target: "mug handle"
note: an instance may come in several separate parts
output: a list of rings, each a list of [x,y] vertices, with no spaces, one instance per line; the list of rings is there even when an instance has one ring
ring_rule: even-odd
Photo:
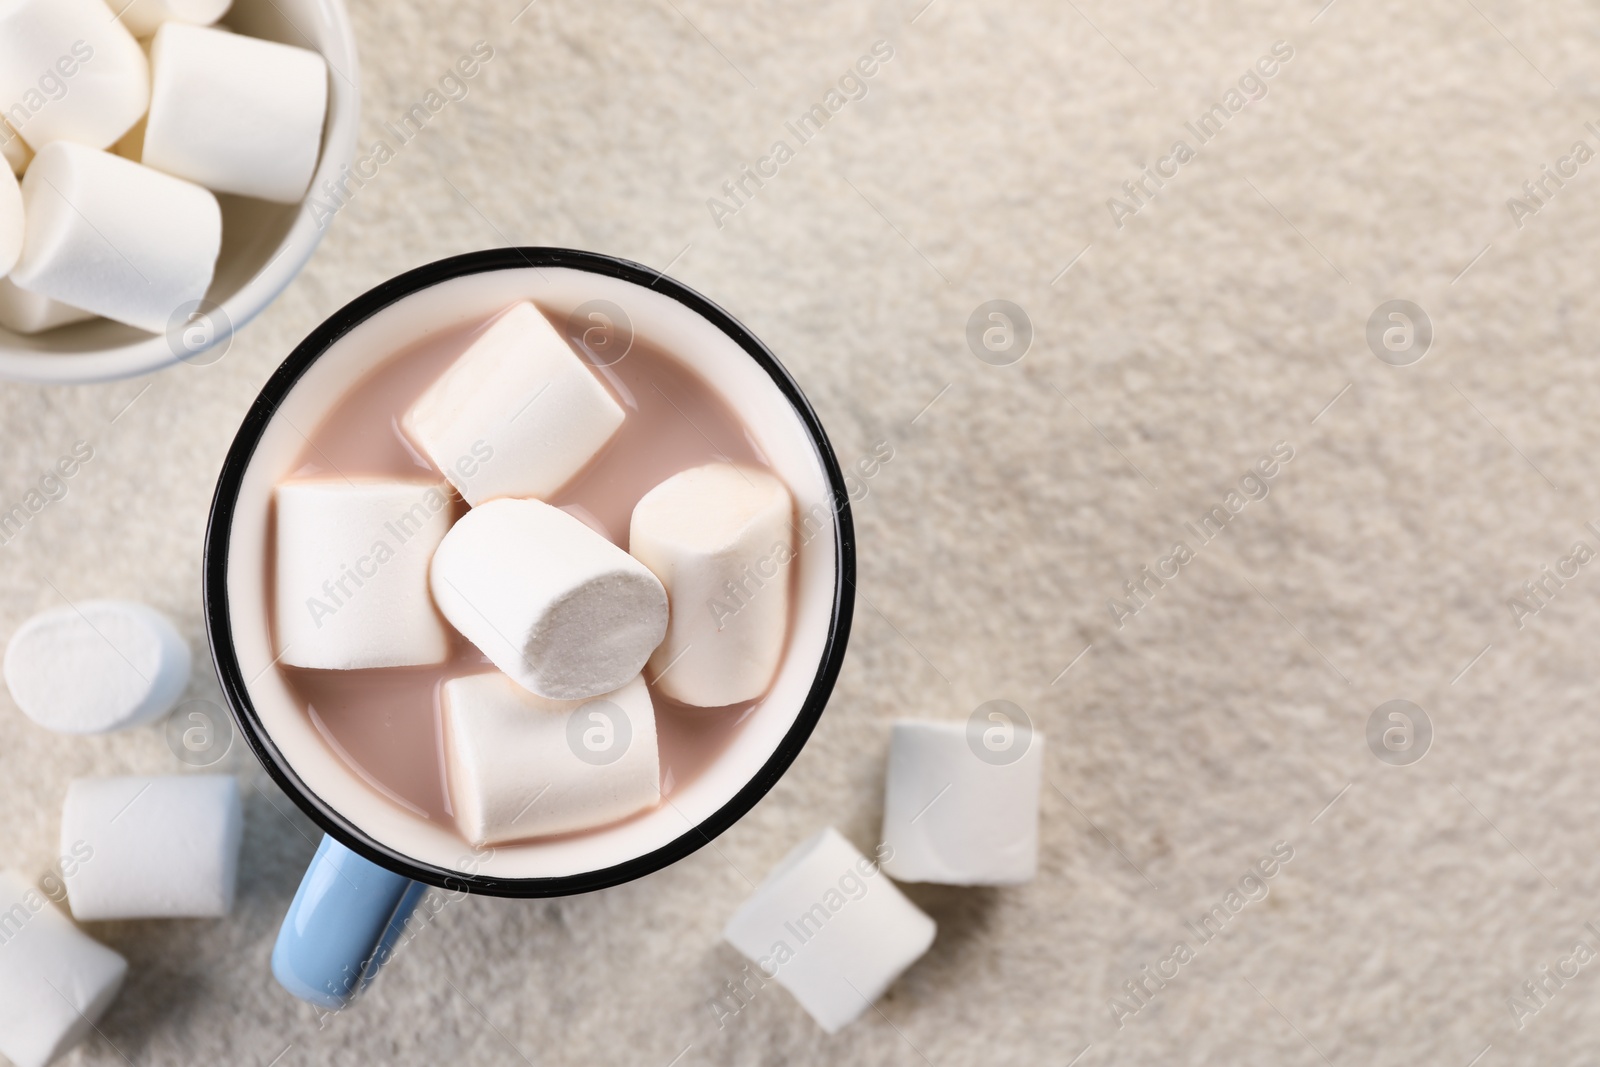
[[[272,955],[272,970],[279,984],[296,997],[328,1010],[343,1009],[364,989],[390,955],[407,921],[428,887],[364,859],[327,835],[323,837],[284,919]]]

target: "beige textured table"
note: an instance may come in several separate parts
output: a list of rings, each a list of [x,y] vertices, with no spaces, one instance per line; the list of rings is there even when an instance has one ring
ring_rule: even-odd
[[[356,0],[370,145],[482,40],[494,58],[344,207],[311,268],[216,364],[93,389],[0,388],[0,504],[10,505],[80,439],[95,458],[4,552],[0,632],[64,598],[136,596],[172,613],[198,653],[201,536],[216,468],[250,399],[290,346],[342,303],[397,272],[448,254],[510,242],[588,247],[664,268],[730,308],[772,346],[808,391],[847,463],[890,441],[894,455],[857,502],[862,590],[850,655],[828,714],[789,776],[717,845],[638,883],[569,901],[464,900],[423,929],[356,1009],[325,1020],[279,991],[267,971],[271,940],[317,834],[238,752],[249,801],[241,895],[231,920],[94,925],[134,966],[129,986],[74,1062],[101,1064],[667,1063],[1102,1064],[1570,1064],[1600,1056],[1600,965],[1545,981],[1600,924],[1600,721],[1595,714],[1600,562],[1531,599],[1522,586],[1599,539],[1596,312],[1600,162],[1572,159],[1574,141],[1600,151],[1599,13],[1577,0],[1333,0],[1171,5],[1078,0],[755,3]],[[829,1039],[775,986],[719,1027],[710,1005],[743,963],[718,937],[722,922],[790,845],[830,822],[866,849],[877,839],[888,722],[905,714],[960,719],[988,698],[1014,699],[1048,735],[1039,878],[1017,890],[908,889],[941,927],[935,946],[864,1020]],[[77,774],[181,771],[159,731],[74,741],[33,729],[7,701],[0,714],[0,860],[33,875],[50,863],[64,785]],[[1415,701],[1432,722],[1431,750],[1409,767],[1380,762],[1366,740],[1369,716],[1391,698]],[[968,349],[967,320],[991,298],[1024,307],[1035,335],[1024,359],[997,367]],[[1365,336],[1373,311],[1392,298],[1416,302],[1432,324],[1432,346],[1393,352]],[[1293,858],[1235,914],[1226,896],[1279,841]],[[859,100],[826,95],[877,40],[893,46]],[[1279,442],[1292,450],[1263,499],[1228,495]],[[830,120],[802,144],[786,125],[821,104]],[[1186,925],[1220,904],[1230,921],[1207,943]],[[1213,505],[1229,520],[1213,539],[1195,536]],[[772,175],[730,198],[746,164]],[[203,669],[189,697],[217,698]]]

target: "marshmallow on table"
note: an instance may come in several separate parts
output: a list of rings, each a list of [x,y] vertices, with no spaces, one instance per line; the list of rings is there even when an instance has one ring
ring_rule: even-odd
[[[21,187],[10,169],[0,168],[0,276],[7,274],[15,265],[20,256],[23,244],[25,213]]]
[[[450,526],[452,503],[445,483],[376,478],[345,479],[334,477],[287,481],[276,486],[276,632],[281,661],[292,666],[327,669],[356,669],[441,663],[449,656],[450,635],[429,597],[429,561]]]
[[[11,0],[0,6],[0,107],[5,118],[36,151],[53,141],[70,141],[96,149],[109,147],[145,113],[150,101],[150,68],[143,48],[103,0]]]
[[[34,153],[25,140],[4,119],[0,117],[0,154],[16,176],[23,174]]]
[[[0,278],[0,326],[14,333],[28,335],[40,333],[66,325],[89,320],[96,317],[91,313],[19,288],[7,278]]]
[[[651,659],[651,670],[662,693],[693,706],[718,707],[758,697],[769,687],[782,655],[789,614],[789,564],[793,558],[791,496],[782,482],[766,471],[720,463],[679,472],[650,490],[637,504],[631,518],[630,551],[664,583],[672,610],[666,637]]]
[[[758,966],[764,977],[775,978],[828,1033],[835,1033],[863,1014],[934,941],[935,922],[910,902],[888,878],[831,827],[793,849],[727,923],[723,938]]]
[[[152,86],[150,110],[143,135],[142,163],[217,191],[285,203],[301,201],[309,187],[319,155],[328,96],[327,63],[318,52],[183,22],[166,22],[156,32],[151,49]]]
[[[191,650],[171,622],[157,611],[137,602],[89,601],[41,613],[27,620],[10,640],[4,657],[4,677],[14,701],[31,720],[53,731],[70,734],[103,734],[147,723],[169,712],[187,687],[191,669]]]
[[[429,588],[445,617],[507,675],[533,693],[555,700],[582,700],[614,691],[638,675],[667,630],[668,604],[662,585],[645,566],[567,512],[536,500],[499,499],[472,509],[451,528],[433,557]]]
[[[80,778],[69,785],[61,816],[61,854],[86,846],[90,855],[66,883],[72,915],[82,921],[153,918],[224,917],[232,909],[242,832],[242,812],[238,782],[233,776],[196,774],[159,777]]]
[[[231,5],[232,0],[130,0],[117,16],[137,38],[151,37],[165,22],[171,21],[199,25],[212,25],[225,14]]]
[[[0,1053],[18,1067],[44,1067],[86,1038],[115,997],[127,972],[127,962],[121,955],[84,934],[65,917],[32,884],[12,871],[0,872]]]
[[[27,229],[22,255],[10,277],[21,288],[150,332],[163,332],[177,310],[206,296],[221,246],[221,212],[215,196],[206,189],[114,155],[66,142],[54,142],[41,149],[22,180]]]
[[[882,838],[893,849],[883,868],[897,880],[958,885],[1013,885],[1030,881],[1037,871],[1039,802],[1044,735],[1033,730],[1026,739],[1027,748],[1013,760],[980,757],[971,746],[983,744],[981,736],[974,739],[965,723],[896,721],[891,729]]]
[[[442,687],[445,747],[450,795],[458,828],[470,843],[481,846],[602,826],[657,804],[660,798],[657,737],[652,699],[641,675],[616,691],[591,700],[555,701],[532,694],[498,671],[450,679]]]
[[[527,301],[514,306],[489,326],[422,396],[404,417],[403,429],[473,506],[499,496],[547,498],[577,474],[608,442],[624,420],[625,413],[587,365],[537,308]]]

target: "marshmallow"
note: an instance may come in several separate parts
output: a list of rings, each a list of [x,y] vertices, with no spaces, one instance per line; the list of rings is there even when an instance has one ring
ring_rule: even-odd
[[[895,885],[831,827],[793,849],[730,919],[722,935],[731,945],[757,965],[764,977],[774,977],[829,1034],[835,1033],[864,1013],[907,967],[927,951],[935,935],[935,922],[911,903]]]
[[[618,690],[640,672],[667,630],[668,604],[662,585],[646,567],[571,515],[540,501],[499,499],[471,510],[449,531],[432,559],[429,588],[445,617],[507,675],[533,693],[555,700],[581,700]]]
[[[793,557],[791,496],[782,482],[768,472],[719,462],[678,473],[651,489],[637,504],[631,518],[630,551],[664,583],[672,610],[667,635],[649,663],[657,685],[665,695],[694,706],[719,707],[760,697],[769,686],[782,656],[789,613],[789,565]]]
[[[968,885],[1016,885],[1032,880],[1037,870],[1039,801],[1044,735],[1035,731],[1029,734],[1026,750],[1009,762],[979,757],[971,745],[982,745],[982,738],[963,723],[899,721],[893,724],[888,764],[882,839],[893,849],[883,869],[899,881]]]
[[[0,873],[0,1053],[18,1067],[44,1067],[86,1038],[114,999],[127,972],[127,961],[119,954],[82,933],[25,879],[10,871]]]
[[[652,699],[641,675],[618,690],[591,700],[556,701],[533,695],[499,671],[451,679],[442,686],[446,762],[451,801],[460,833],[476,847],[528,838],[588,829],[611,823],[659,803],[660,796],[657,736]]]
[[[206,26],[213,24],[229,10],[232,0],[130,0],[117,16],[137,38],[151,37],[166,22],[171,21]]]
[[[103,0],[11,0],[0,9],[0,113],[36,151],[55,141],[65,140],[96,149],[109,147],[145,113],[150,103],[150,72],[146,55],[134,37]]]
[[[37,334],[63,326],[95,318],[94,314],[19,288],[7,278],[0,278],[0,326],[18,334]]]
[[[225,917],[232,908],[242,833],[242,812],[238,782],[233,776],[196,774],[159,777],[84,778],[71,782],[62,810],[61,835],[63,854],[81,841],[93,852],[66,884],[72,915],[81,921],[122,919]]]
[[[0,276],[7,274],[15,265],[20,256],[23,244],[25,215],[21,188],[14,174],[8,168],[0,168]]]
[[[318,158],[328,97],[327,63],[318,52],[210,28],[169,21],[158,29],[151,47],[152,85],[150,110],[143,136],[142,163],[217,191],[283,203],[299,202],[307,192]]]
[[[22,255],[10,277],[19,287],[151,332],[163,332],[179,307],[202,299],[210,285],[221,241],[221,210],[214,196],[205,189],[122,158],[66,142],[55,142],[42,148],[22,180],[27,229]]]
[[[534,305],[523,301],[500,317],[435,381],[404,417],[403,429],[473,506],[498,496],[547,498],[577,474],[608,442],[624,420],[623,410],[567,342]]]
[[[445,483],[369,478],[318,478],[281,483],[276,490],[276,633],[282,662],[294,666],[327,669],[357,669],[442,663],[450,653],[449,633],[429,598],[428,563],[450,526],[452,503]]]
[[[34,154],[24,139],[4,119],[0,117],[0,153],[15,175],[21,176],[25,171]]]
[[[144,724],[167,714],[182,695],[190,679],[191,655],[186,642],[167,618],[153,609],[133,601],[89,601],[41,613],[26,621],[7,644],[3,672],[8,689],[20,709],[38,725],[65,734],[104,734]]]

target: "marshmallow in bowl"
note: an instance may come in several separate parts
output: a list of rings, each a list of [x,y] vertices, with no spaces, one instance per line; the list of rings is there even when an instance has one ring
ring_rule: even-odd
[[[660,798],[657,737],[652,699],[641,675],[616,691],[590,700],[552,701],[530,693],[499,671],[450,679],[441,688],[448,783],[457,825],[464,838],[477,847],[532,837],[583,830],[608,824],[656,804]]]
[[[291,666],[341,670],[443,663],[451,650],[448,631],[429,597],[429,562],[450,527],[452,501],[446,483],[369,477],[333,477],[292,480],[276,486],[275,626],[280,660]]]
[[[93,314],[17,287],[9,278],[0,278],[0,326],[14,333],[26,335],[38,334],[63,326],[96,318]]]
[[[308,190],[319,156],[328,97],[328,64],[314,51],[182,22],[165,22],[155,34],[150,51],[152,85],[150,109],[143,134],[140,162],[213,190],[280,203],[298,203]]]
[[[493,322],[418,400],[403,419],[404,430],[474,507],[495,497],[547,498],[577,474],[609,441],[624,421],[624,411],[569,344],[533,304],[522,301]]]
[[[4,679],[15,702],[30,719],[52,731],[68,734],[104,734],[144,724],[167,714],[184,692],[191,675],[191,656],[188,646],[170,620],[147,605],[128,601],[94,600],[47,611],[27,619],[7,644],[4,661]]]
[[[61,140],[42,147],[21,182],[26,214],[26,239],[11,278],[18,287],[150,332],[164,332],[181,306],[203,299],[211,282],[221,243],[221,211],[214,195],[202,187],[105,152]]]
[[[142,47],[104,0],[13,0],[0,6],[0,104],[7,120],[36,151],[54,141],[69,141],[95,149],[104,149],[118,140],[147,110],[150,98],[149,64]]]
[[[718,707],[759,697],[769,686],[782,656],[789,613],[789,565],[793,558],[792,499],[784,483],[767,471],[722,462],[681,471],[651,489],[637,504],[631,518],[629,551],[661,579],[673,608],[666,637],[649,664],[656,683],[664,694],[691,706]]]
[[[7,274],[15,265],[22,251],[24,235],[25,212],[21,188],[15,177],[8,169],[0,168],[0,276]]]
[[[1037,870],[1039,802],[1044,734],[1032,731],[1026,751],[1013,760],[992,762],[976,755],[966,723],[949,722],[896,721],[892,727],[883,818],[883,839],[893,850],[883,869],[900,881],[968,885],[1016,885],[1032,880]]]
[[[0,871],[0,1053],[18,1067],[45,1067],[86,1038],[117,995],[129,967],[124,957],[86,935],[56,909],[45,896],[18,873]]]
[[[118,17],[137,38],[146,38],[156,33],[163,23],[170,21],[206,26],[212,25],[228,11],[233,0],[130,0],[118,0],[127,5],[120,8]]]
[[[727,923],[723,936],[730,944],[791,993],[826,1032],[835,1033],[867,1011],[903,971],[927,951],[935,935],[935,922],[908,900],[903,893],[846,839],[830,827],[792,849]]]
[[[242,811],[238,781],[230,775],[191,774],[155,777],[78,778],[69,785],[60,824],[62,855],[87,845],[90,855],[66,883],[72,915],[82,921],[124,919],[225,917],[232,908],[242,833]]]
[[[536,500],[498,499],[472,509],[449,530],[433,557],[429,582],[435,602],[448,620],[508,676],[533,693],[554,700],[584,700],[617,690],[639,674],[666,632],[668,612],[667,596],[660,582],[644,565],[565,511]]]

